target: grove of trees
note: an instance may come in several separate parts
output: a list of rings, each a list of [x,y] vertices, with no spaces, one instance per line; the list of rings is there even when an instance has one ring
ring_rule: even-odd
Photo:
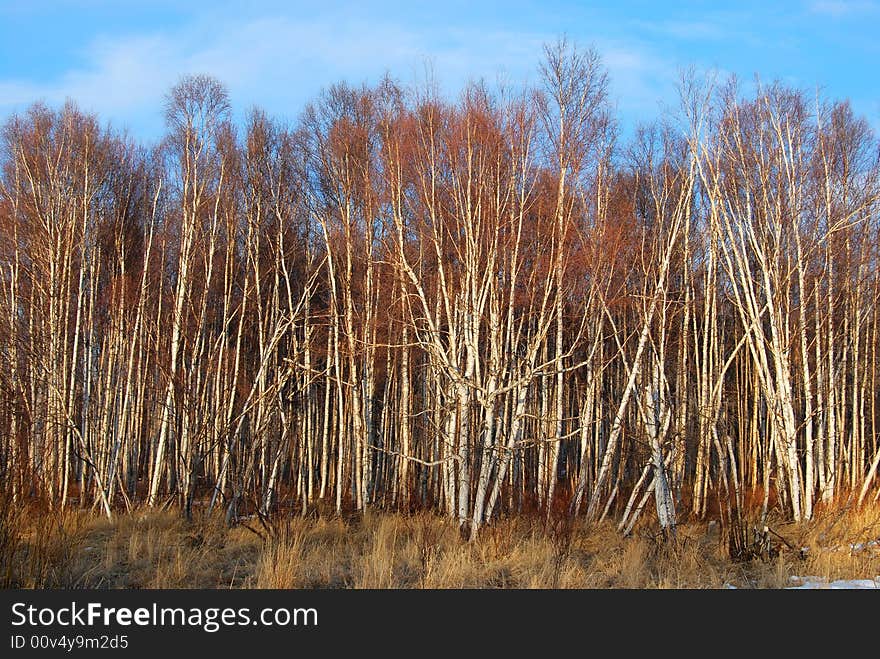
[[[780,508],[793,520],[810,519],[819,506],[878,499],[880,451],[880,149],[876,135],[848,104],[772,83],[747,94],[737,85],[681,77],[679,109],[621,139],[599,54],[561,41],[546,48],[539,87],[515,93],[471,83],[453,102],[429,86],[409,90],[387,79],[373,87],[331,86],[289,127],[254,109],[245,122],[233,123],[227,91],[206,75],[183,78],[166,97],[166,136],[148,150],[69,103],[57,111],[39,103],[5,122],[0,150],[0,474],[14,502],[38,499],[53,507],[94,507],[107,514],[140,504],[224,510],[230,522],[245,513],[305,512],[320,504],[336,510],[435,510],[452,518],[470,536],[499,516],[559,510],[594,521],[611,515],[627,533],[646,508],[667,532],[684,516],[701,516],[718,504]]]

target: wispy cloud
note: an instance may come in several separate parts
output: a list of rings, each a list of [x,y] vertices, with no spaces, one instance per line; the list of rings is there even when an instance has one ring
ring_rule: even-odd
[[[880,5],[876,2],[868,0],[816,0],[809,3],[809,8],[812,13],[830,16],[836,18],[878,12]]]
[[[730,26],[725,26],[717,22],[706,20],[666,20],[651,22],[639,20],[632,23],[647,33],[670,37],[682,40],[702,40],[713,41],[726,38],[734,37],[730,32]]]
[[[206,73],[218,78],[228,86],[234,105],[241,113],[253,104],[262,106],[273,115],[293,120],[307,101],[313,99],[322,87],[344,79],[353,83],[375,81],[387,71],[405,83],[424,79],[426,67],[447,92],[456,93],[469,79],[501,80],[514,87],[535,82],[543,44],[557,37],[543,26],[521,25],[486,29],[485,25],[462,23],[439,30],[427,21],[397,23],[393,16],[359,17],[350,12],[328,9],[312,16],[264,15],[236,21],[228,13],[217,18],[196,20],[163,32],[95,37],[81,52],[83,64],[43,83],[23,78],[0,79],[0,116],[40,98],[57,105],[69,97],[118,126],[127,125],[143,137],[162,133],[162,97],[183,74]],[[610,75],[612,97],[625,124],[656,117],[661,102],[674,103],[678,67],[690,63],[663,52],[646,31],[612,34],[597,22],[589,32],[579,34],[578,43],[595,45]],[[678,39],[685,34],[701,39],[720,38],[718,26],[710,20],[668,21],[654,23],[654,28]]]
[[[324,86],[343,78],[353,82],[376,79],[388,70],[406,82],[419,78],[427,64],[447,90],[456,90],[470,78],[505,79],[514,86],[534,77],[543,44],[555,36],[538,32],[482,31],[472,27],[437,31],[428,26],[406,28],[391,21],[376,20],[367,25],[348,16],[328,14],[300,21],[285,17],[264,17],[240,23],[222,19],[171,33],[96,39],[86,49],[87,65],[41,85],[27,80],[0,80],[0,110],[14,109],[39,98],[55,104],[71,97],[87,109],[115,118],[115,122],[145,120],[145,114],[154,113],[153,125],[160,123],[159,112],[162,96],[182,74],[202,72],[216,76],[229,87],[234,102],[241,108],[253,103],[265,105],[273,112],[295,113]],[[631,108],[650,104],[653,109],[671,71],[656,54],[621,42],[601,42],[599,49],[611,75],[615,92]]]
[[[296,20],[285,17],[259,18],[240,23],[226,19],[210,22],[169,33],[119,37],[102,37],[91,42],[84,51],[86,64],[45,83],[21,79],[0,79],[0,112],[14,110],[39,98],[55,105],[71,97],[87,109],[112,117],[130,117],[149,108],[156,112],[163,95],[181,75],[198,72],[213,75],[228,85],[234,101],[244,107],[252,103],[267,104],[297,113],[305,99],[311,98],[321,87],[345,78],[352,82],[376,79],[388,70],[405,81],[415,78],[429,62],[439,79],[457,85],[471,77],[491,77],[506,70],[511,77],[522,78],[526,69],[535,67],[544,35],[522,33],[478,32],[474,29],[439,33],[427,27],[413,30],[388,21],[375,21],[367,25],[342,15],[325,14],[317,19]]]
[[[674,63],[638,45],[627,44],[619,41],[602,41],[598,46],[604,63],[608,68],[614,99],[622,111],[632,116],[640,115],[644,117],[655,115],[660,101],[669,97],[674,88],[677,74],[677,68]]]
[[[158,38],[145,38],[119,42],[98,41],[90,45],[89,68],[69,71],[56,80],[45,83],[36,83],[25,80],[10,80],[0,81],[0,105],[12,105],[40,99],[53,103],[72,97],[85,104],[95,104],[109,110],[126,109],[138,104],[152,91],[164,65],[162,61],[167,50]]]

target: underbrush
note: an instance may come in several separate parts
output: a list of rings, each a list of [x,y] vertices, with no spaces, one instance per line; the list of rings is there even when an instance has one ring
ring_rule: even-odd
[[[611,521],[593,524],[565,518],[522,517],[501,520],[483,528],[474,542],[464,541],[453,521],[427,512],[409,515],[369,511],[356,517],[282,518],[262,521],[246,520],[230,529],[220,515],[197,514],[189,521],[177,512],[139,509],[110,521],[83,511],[56,511],[11,505],[4,500],[0,506],[0,586],[7,588],[499,588],[780,588],[791,584],[793,576],[814,576],[831,580],[880,576],[880,506],[840,506],[819,511],[811,522],[796,524],[770,519],[762,527],[742,525],[743,539],[754,533],[766,551],[732,555],[729,529],[724,529],[714,520],[688,522],[678,526],[674,539],[665,539],[647,518],[625,538]]]

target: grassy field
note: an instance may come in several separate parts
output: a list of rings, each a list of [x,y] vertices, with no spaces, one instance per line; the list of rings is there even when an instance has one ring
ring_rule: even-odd
[[[880,569],[880,515],[880,507],[843,507],[819,513],[811,522],[800,524],[770,523],[771,552],[746,560],[731,560],[725,531],[712,521],[681,524],[674,541],[663,543],[647,520],[629,537],[623,537],[611,521],[593,525],[529,518],[501,521],[485,528],[477,542],[464,542],[451,521],[431,514],[404,515],[373,512],[355,517],[287,518],[263,524],[255,518],[228,529],[221,517],[197,516],[191,523],[174,511],[136,510],[113,521],[80,511],[57,513],[4,506],[0,526],[1,585],[5,587],[52,588],[721,588],[778,588],[790,585],[792,576],[808,575],[834,579],[873,578]]]

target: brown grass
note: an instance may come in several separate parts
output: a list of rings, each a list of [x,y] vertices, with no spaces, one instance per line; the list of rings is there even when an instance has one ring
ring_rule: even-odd
[[[775,550],[766,560],[731,561],[719,526],[703,522],[680,525],[674,541],[662,542],[648,519],[639,524],[631,537],[622,537],[612,522],[588,525],[579,520],[519,518],[500,521],[483,529],[475,542],[465,542],[451,521],[428,513],[405,515],[370,512],[349,521],[333,516],[316,519],[289,518],[261,526],[254,523],[227,528],[220,517],[204,516],[187,521],[177,513],[140,510],[119,517],[112,523],[82,511],[59,513],[3,506],[0,515],[0,586],[35,588],[459,588],[759,588],[785,588],[795,575],[839,579],[870,578],[880,574],[880,546],[867,544],[880,538],[880,507],[841,507],[820,511],[812,522],[797,525],[770,521]]]

